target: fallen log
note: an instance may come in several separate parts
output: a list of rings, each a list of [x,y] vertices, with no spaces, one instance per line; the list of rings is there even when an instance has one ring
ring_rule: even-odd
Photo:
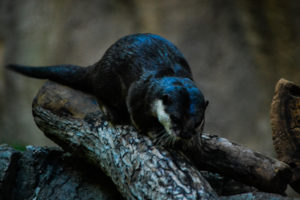
[[[224,175],[222,176],[230,177],[236,180],[257,188],[261,191],[283,194],[287,186],[291,179],[291,170],[286,164],[275,159],[271,158],[240,145],[232,142],[224,138],[219,137],[215,135],[203,134],[201,140],[202,145],[193,145],[183,151],[196,165],[200,169],[204,169]]]
[[[203,134],[201,146],[197,141],[191,145],[183,145],[181,149],[185,156],[182,156],[178,151],[170,150],[166,151],[162,148],[153,146],[149,139],[136,133],[132,126],[118,126],[114,128],[109,125],[102,116],[97,104],[93,98],[82,93],[54,83],[48,82],[40,90],[33,103],[33,112],[36,123],[45,134],[51,139],[65,149],[79,156],[83,156],[92,163],[101,167],[113,180],[123,195],[135,198],[145,194],[152,198],[158,195],[175,195],[192,195],[196,196],[207,195],[214,199],[216,195],[194,167],[187,163],[185,157],[189,157],[191,161],[195,163],[198,169],[208,169],[238,180],[246,184],[254,186],[263,191],[278,193],[284,193],[291,176],[290,168],[285,164],[275,159],[270,158],[217,136]],[[173,189],[166,181],[178,176],[183,182],[173,182]],[[143,183],[153,181],[154,185],[159,183],[160,187],[158,185],[148,188]],[[158,192],[153,192],[153,188],[163,188]],[[171,167],[170,171],[164,172],[165,167]],[[141,178],[142,174],[147,174],[146,178]],[[158,181],[158,177],[163,179]],[[163,173],[164,177],[159,176]]]
[[[48,82],[40,91],[33,103],[33,113],[36,123],[45,134],[64,149],[70,152],[74,155],[79,156],[99,167],[110,177],[122,195],[128,199],[217,199],[217,195],[208,183],[202,176],[198,170],[190,164],[184,156],[173,151],[167,151],[162,148],[156,148],[148,138],[139,134],[130,126],[120,126],[112,127],[104,120],[98,109],[94,109],[98,106],[92,98],[76,91],[57,84]],[[84,106],[83,110],[80,109]]]
[[[3,143],[0,147],[0,199],[20,199],[24,200],[41,199],[54,200],[77,199],[85,200],[92,199],[103,199],[118,200],[123,199],[117,191],[116,187],[108,177],[104,173],[94,166],[88,163],[84,160],[65,152],[61,149],[56,147],[41,147],[27,146],[25,151],[18,151]],[[214,185],[214,189],[225,195],[218,199],[227,200],[237,200],[241,199],[246,200],[260,199],[265,200],[269,199],[284,200],[292,199],[269,193],[262,193],[257,191],[253,188],[247,188],[247,186],[243,186],[238,183],[234,183],[234,181],[209,172],[200,172]]]
[[[57,147],[45,148],[47,147],[41,147],[27,146],[26,151],[18,151],[7,145],[1,143],[0,148],[0,200],[30,200],[37,199],[54,200],[77,199],[83,200],[98,199],[112,199],[119,200],[123,198],[116,190],[115,186],[109,178],[102,172],[91,165],[89,165],[83,160],[76,158]]]
[[[292,200],[295,198],[283,197],[282,196],[269,193],[257,192],[248,192],[250,193],[246,193],[229,196],[220,197],[220,200]]]
[[[300,194],[300,87],[291,82],[284,79],[280,79],[277,84],[275,89],[275,93],[272,101],[270,117],[273,135],[273,141],[274,145],[277,155],[278,159],[288,164],[292,168],[293,174],[292,180],[290,184],[293,188],[295,190]]]

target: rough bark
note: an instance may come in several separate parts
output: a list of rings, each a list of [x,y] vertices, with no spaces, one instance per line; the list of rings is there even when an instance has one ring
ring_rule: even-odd
[[[223,176],[217,173],[215,173],[208,171],[201,171],[201,173],[204,177],[210,184],[220,197],[221,196],[228,196],[245,193],[255,192],[259,192],[260,191],[256,188],[252,186],[247,185],[237,181],[231,178]]]
[[[41,199],[54,200],[77,199],[85,200],[96,199],[122,199],[121,195],[117,192],[116,188],[109,178],[102,172],[88,164],[83,160],[75,159],[70,154],[64,153],[60,148],[47,148],[28,146],[26,151],[23,152],[17,151],[7,145],[0,145],[0,200],[24,200]]]
[[[141,170],[140,163],[145,161],[152,163],[149,169],[141,168],[146,171],[156,166],[160,166],[148,158],[154,155],[157,160],[170,158],[175,156],[177,166],[182,166],[178,160],[184,163],[180,155],[170,150],[170,154],[162,149],[156,150],[148,139],[135,132],[131,126],[118,126],[114,128],[108,125],[103,118],[100,112],[97,104],[93,98],[74,90],[54,83],[48,82],[40,91],[33,104],[33,111],[37,125],[39,126],[48,137],[64,148],[79,155],[87,157],[95,164],[100,166],[108,174],[112,177],[115,183],[124,183],[125,186],[119,184],[119,190],[123,192],[124,196],[128,196],[140,195],[136,188],[127,188],[128,181],[136,183],[145,180],[140,177],[143,172],[135,172]],[[269,158],[263,155],[219,137],[206,134],[203,134],[201,147],[198,142],[193,145],[183,145],[182,152],[194,162],[199,169],[209,169],[233,178],[245,183],[256,187],[263,191],[278,193],[283,193],[290,179],[291,173],[289,167],[285,164],[275,159]],[[122,167],[129,172],[125,173],[118,169],[114,170],[113,166],[118,166],[126,160],[127,165]],[[192,173],[197,174],[196,182],[201,185],[203,180],[198,174],[193,167],[191,167]],[[156,171],[152,171],[148,178],[159,176]],[[111,159],[102,160],[101,155]],[[205,191],[206,183],[201,189]],[[185,181],[181,184],[191,184]],[[132,166],[127,163],[135,162]],[[134,169],[126,169],[129,166]],[[195,188],[195,182],[191,189]],[[192,190],[186,192],[192,194]],[[178,180],[184,180],[183,177]],[[146,150],[149,148],[154,150]],[[130,179],[134,176],[134,180]]]
[[[0,147],[0,200],[17,200],[46,199],[54,200],[77,199],[104,199],[122,199],[116,188],[108,177],[96,168],[83,160],[66,153],[59,148],[51,148],[27,146],[27,150],[23,152],[18,151],[7,145],[3,144]],[[262,193],[250,187],[213,173],[201,171],[201,174],[210,182],[220,195],[228,195],[219,199],[252,199],[250,200],[259,199],[285,200],[290,199],[279,195]],[[238,194],[240,195],[227,196],[233,194]]]
[[[215,135],[203,134],[201,140],[201,145],[196,144],[182,150],[200,168],[216,172],[225,176],[233,178],[246,184],[254,186],[262,191],[282,194],[286,189],[288,183],[290,182],[292,174],[288,165],[273,158],[268,157],[262,154],[240,145],[232,142],[224,138],[219,137]]]
[[[0,197],[3,199],[11,199],[11,189],[14,182],[16,176],[17,166],[17,161],[20,156],[20,153],[13,149],[9,149],[9,151],[7,150],[7,146],[5,146],[1,145],[0,148],[1,152],[0,157]]]
[[[59,148],[51,148],[28,146],[25,152],[20,152],[7,145],[3,144],[0,147],[0,199],[3,200],[15,199],[13,200],[46,199],[64,200],[67,199],[103,199],[115,199],[117,200],[122,199],[115,186],[109,178],[97,168],[81,159],[64,152]],[[220,195],[232,195],[256,190],[240,183],[237,183],[229,179],[213,173],[202,171],[203,175],[218,193]]]
[[[220,200],[269,200],[267,199],[272,200],[291,200],[294,198],[282,197],[282,196],[269,193],[257,192],[252,192],[248,193],[240,194],[236,195],[220,197]]]
[[[292,169],[293,173],[292,181],[290,185],[300,194],[300,128],[300,87],[291,82],[284,79],[280,79],[277,84],[275,89],[275,93],[272,101],[271,108],[271,122],[273,134],[273,141],[278,158],[280,160],[290,165]]]
[[[112,127],[104,120],[98,109],[86,113],[81,111],[77,112],[82,106],[92,103],[92,107],[97,105],[83,94],[67,88],[53,83],[48,83],[40,91],[33,103],[33,112],[36,123],[47,136],[62,147],[70,152],[74,155],[80,156],[102,169],[112,180],[123,196],[128,199],[215,199],[218,197],[211,187],[196,168],[191,165],[184,156],[173,151],[167,151],[162,148],[156,148],[148,138],[139,134],[130,126],[118,126]]]

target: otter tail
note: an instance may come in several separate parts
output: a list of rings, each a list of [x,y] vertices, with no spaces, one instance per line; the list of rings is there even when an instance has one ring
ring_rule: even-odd
[[[91,81],[89,75],[89,70],[86,69],[89,67],[83,67],[72,65],[61,65],[55,66],[39,67],[25,66],[13,64],[11,64],[7,65],[8,70],[9,69],[24,75],[27,76],[40,79],[48,79],[53,81],[85,92],[92,93],[92,88]]]

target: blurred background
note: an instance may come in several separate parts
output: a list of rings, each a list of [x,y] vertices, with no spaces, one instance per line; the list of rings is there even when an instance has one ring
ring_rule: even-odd
[[[55,145],[35,127],[31,111],[31,102],[44,81],[31,79],[5,70],[5,63],[15,63],[27,65],[39,65],[74,64],[86,66],[98,61],[109,46],[118,39],[125,35],[140,32],[149,32],[158,34],[168,39],[178,46],[189,62],[198,85],[210,102],[206,117],[206,132],[222,136],[268,155],[274,155],[272,144],[269,117],[270,106],[276,82],[282,77],[300,84],[300,0],[279,1],[275,0],[178,0],[168,1],[152,0],[94,0],[82,1],[60,0],[0,0],[0,143],[6,143],[16,146],[33,145]]]

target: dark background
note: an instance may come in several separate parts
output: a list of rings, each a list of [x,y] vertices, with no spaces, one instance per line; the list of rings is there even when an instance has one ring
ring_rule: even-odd
[[[300,48],[299,44],[300,38],[300,0],[279,1],[273,0],[175,0],[169,1],[153,0],[89,0],[85,1],[57,0],[0,0],[0,143],[8,143],[16,146],[33,144],[38,145],[53,145],[35,126],[31,112],[31,101],[44,81],[30,79],[7,71],[4,67],[6,63],[16,63],[28,65],[37,65],[74,64],[86,66],[92,64],[100,59],[104,52],[111,44],[124,35],[140,32],[149,32],[158,34],[170,40],[177,45],[186,57],[192,69],[196,81],[210,103],[206,118],[206,132],[223,136],[269,155],[273,154],[269,116],[269,112],[275,84],[282,76],[300,85]]]

